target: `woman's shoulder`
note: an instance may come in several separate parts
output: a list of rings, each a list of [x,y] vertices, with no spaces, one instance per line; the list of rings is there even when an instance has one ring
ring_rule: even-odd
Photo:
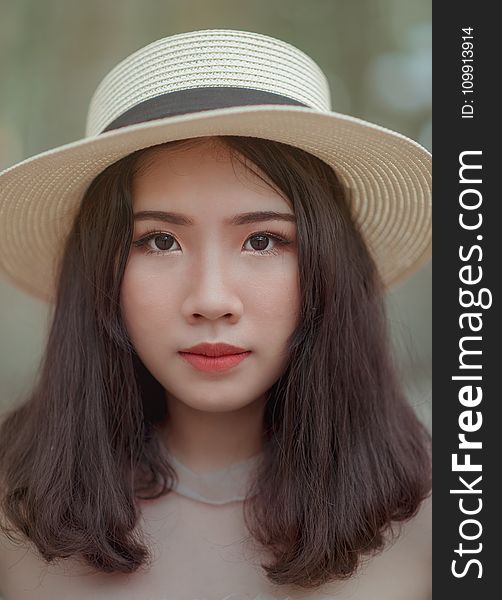
[[[402,577],[403,585],[407,579],[421,577],[430,584],[432,565],[432,495],[424,500],[415,516],[402,524],[397,524],[396,536],[375,560],[380,557],[389,569],[393,569]]]
[[[387,600],[405,598],[409,600],[426,600],[430,597],[432,584],[432,497],[428,496],[422,503],[416,515],[411,519],[401,524],[397,524],[396,537],[385,547],[383,551],[370,559],[363,565],[360,573],[358,589],[362,592],[367,590],[367,595],[361,594],[362,598],[372,598],[372,600]]]
[[[381,552],[363,560],[357,573],[349,580],[326,585],[319,594],[305,595],[305,600],[326,600],[331,597],[340,600],[400,600],[430,600],[432,584],[432,497],[430,496],[424,500],[415,516],[402,524],[394,524],[395,537],[391,539]]]

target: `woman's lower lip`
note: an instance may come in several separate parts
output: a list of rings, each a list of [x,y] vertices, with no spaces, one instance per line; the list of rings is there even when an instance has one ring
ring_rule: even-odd
[[[212,357],[204,355],[185,352],[180,352],[181,357],[198,370],[207,372],[210,371],[224,371],[235,366],[244,360],[252,352],[248,351],[242,353]]]

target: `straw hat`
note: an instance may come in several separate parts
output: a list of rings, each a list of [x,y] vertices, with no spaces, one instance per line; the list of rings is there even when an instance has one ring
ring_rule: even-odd
[[[111,70],[100,83],[91,99],[84,138],[34,156],[0,172],[0,268],[14,285],[41,299],[53,302],[55,295],[55,275],[64,240],[78,211],[80,202],[91,181],[109,165],[138,149],[177,139],[218,135],[253,136],[286,143],[311,153],[333,167],[350,194],[352,210],[387,286],[412,273],[427,260],[431,251],[431,155],[425,148],[403,135],[357,118],[332,111],[328,81],[318,65],[306,54],[286,42],[255,32],[213,29],[176,34],[154,42],[128,56]]]

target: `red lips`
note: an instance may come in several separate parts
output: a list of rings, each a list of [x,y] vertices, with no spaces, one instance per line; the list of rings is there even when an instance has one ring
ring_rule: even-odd
[[[200,371],[209,372],[223,372],[236,366],[251,354],[251,352],[239,347],[223,343],[202,343],[186,349],[179,352],[182,358],[196,369]]]
[[[222,356],[247,352],[246,348],[243,348],[224,343],[202,343],[182,350],[180,352],[203,355],[213,357]]]

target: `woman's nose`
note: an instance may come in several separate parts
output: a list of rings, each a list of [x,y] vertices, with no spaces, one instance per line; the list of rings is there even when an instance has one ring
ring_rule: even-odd
[[[190,322],[194,322],[203,318],[210,320],[216,320],[223,317],[231,321],[236,321],[242,316],[243,306],[237,279],[233,275],[228,263],[215,253],[211,254],[205,253],[204,257],[189,276],[190,280],[187,286],[188,291],[182,306],[183,316]]]

